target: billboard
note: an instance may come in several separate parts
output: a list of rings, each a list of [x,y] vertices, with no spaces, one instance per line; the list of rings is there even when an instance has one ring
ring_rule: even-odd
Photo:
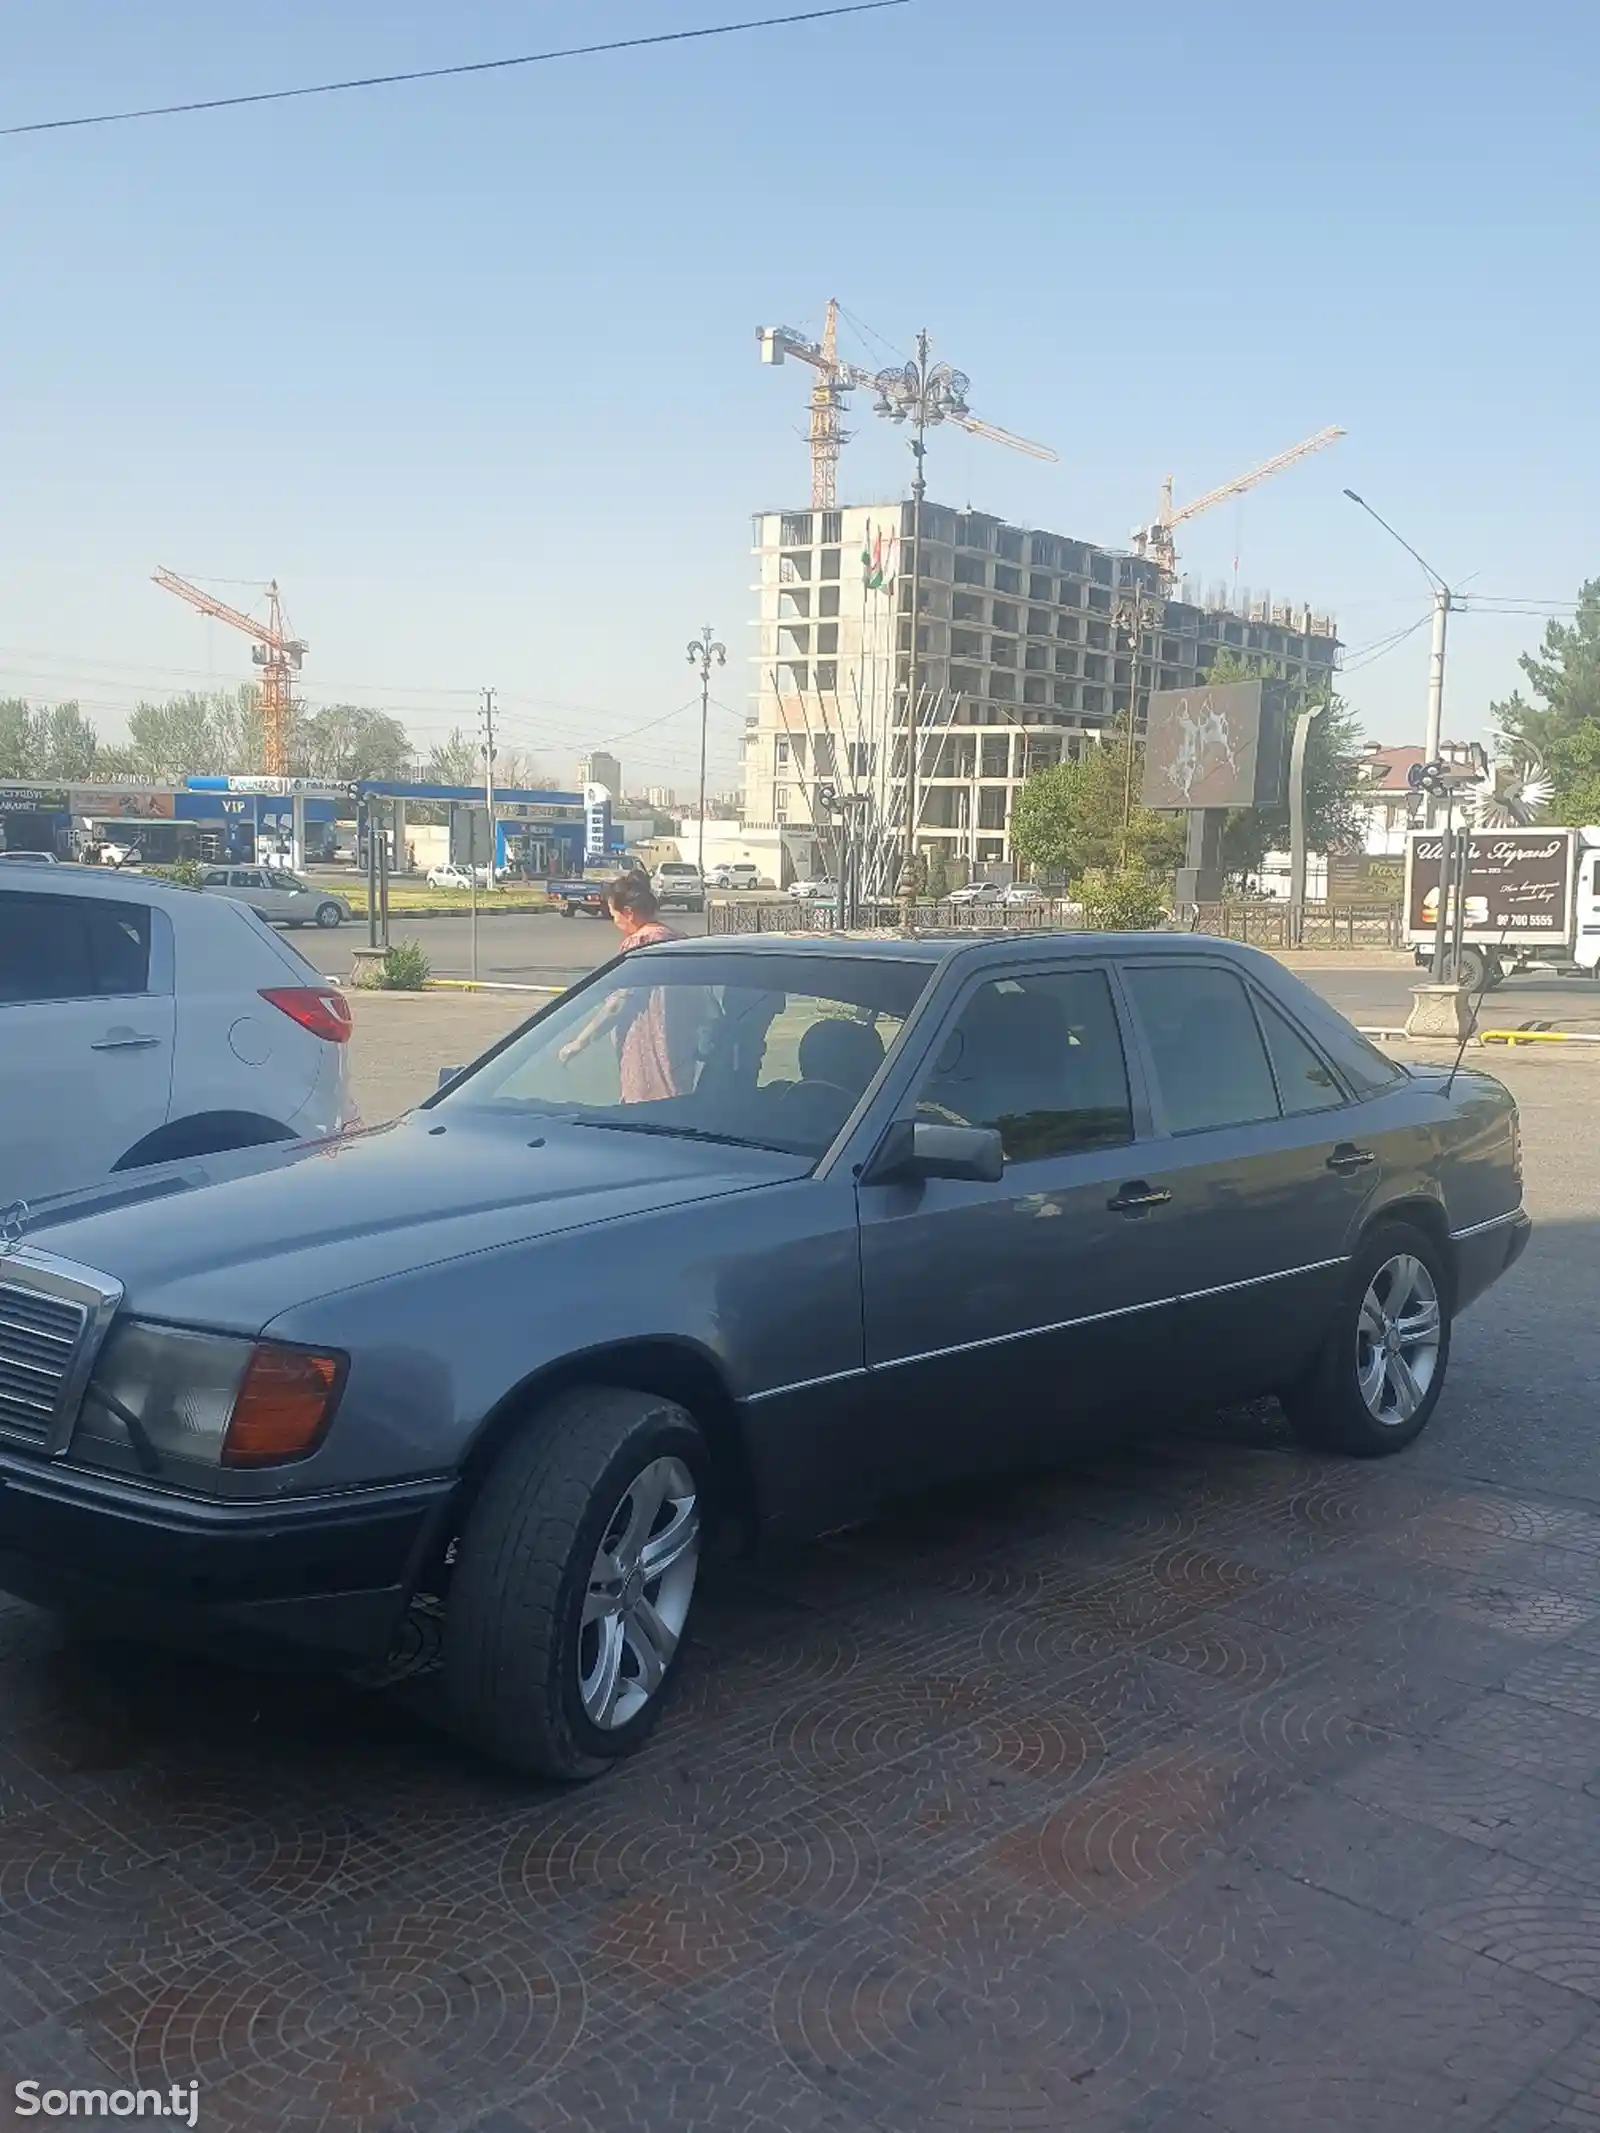
[[[1571,829],[1531,829],[1471,831],[1462,940],[1483,945],[1534,934],[1565,941],[1570,927],[1575,837]],[[1438,832],[1416,831],[1408,840],[1406,920],[1410,934],[1433,933],[1437,923],[1442,837]]]
[[[1256,681],[1151,692],[1148,703],[1142,805],[1161,810],[1246,808],[1275,809],[1285,805],[1288,751],[1287,689],[1281,683]]]

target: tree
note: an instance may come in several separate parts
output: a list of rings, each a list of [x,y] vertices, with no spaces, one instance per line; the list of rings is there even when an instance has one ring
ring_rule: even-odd
[[[297,737],[297,753],[304,766],[303,775],[336,783],[364,778],[399,779],[408,775],[412,760],[412,745],[403,725],[393,716],[355,704],[331,704],[305,717]]]
[[[1111,870],[1089,870],[1082,882],[1082,897],[1086,926],[1095,931],[1147,930],[1159,927],[1167,915],[1167,902],[1161,881],[1142,866],[1132,865]]]
[[[1088,869],[1118,869],[1123,861],[1127,723],[1125,717],[1113,724],[1102,743],[1087,745],[1080,757],[1030,775],[1018,792],[1012,817],[1012,842],[1017,855],[1036,871],[1076,877]],[[1143,808],[1135,800],[1127,835],[1127,859],[1147,871],[1162,871],[1179,863],[1185,834],[1178,818]],[[1137,796],[1142,775],[1143,743],[1135,742],[1132,791]]]
[[[1600,717],[1585,719],[1577,728],[1553,744],[1545,765],[1554,789],[1546,817],[1554,823],[1575,826],[1600,824]]]
[[[30,706],[23,698],[0,699],[0,777],[20,780],[33,776],[33,722]]]
[[[1304,798],[1308,849],[1323,852],[1357,849],[1361,841],[1364,791],[1360,752],[1362,729],[1358,713],[1326,683],[1290,686],[1289,711],[1291,723],[1300,712],[1320,702],[1324,707],[1312,724],[1306,741]],[[1289,809],[1232,810],[1223,834],[1224,866],[1232,873],[1255,872],[1267,850],[1287,849],[1290,837]],[[1282,678],[1270,660],[1244,659],[1225,649],[1213,662],[1203,679],[1217,685],[1250,680]]]
[[[1572,624],[1547,623],[1539,655],[1522,654],[1518,662],[1538,702],[1530,703],[1519,691],[1490,707],[1490,722],[1497,736],[1538,756],[1554,773],[1562,744],[1575,738],[1586,724],[1600,718],[1600,579],[1590,579],[1580,587],[1576,612]]]
[[[483,783],[482,747],[458,728],[453,728],[445,741],[434,745],[423,767],[424,782],[457,786],[473,786]]]
[[[214,726],[215,698],[202,693],[190,692],[159,702],[140,701],[128,718],[133,764],[139,775],[152,779],[179,779],[200,772],[229,770],[230,766],[218,760]],[[239,768],[257,769],[257,762]]]

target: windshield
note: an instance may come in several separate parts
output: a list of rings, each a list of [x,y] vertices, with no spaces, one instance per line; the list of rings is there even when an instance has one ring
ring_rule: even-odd
[[[886,1057],[929,977],[929,966],[889,958],[815,954],[635,954],[602,980],[575,993],[448,1095],[440,1106],[492,1107],[614,1130],[664,1133],[818,1157],[829,1147]]]

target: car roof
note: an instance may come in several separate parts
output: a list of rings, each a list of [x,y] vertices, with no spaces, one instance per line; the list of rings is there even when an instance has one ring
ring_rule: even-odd
[[[1012,928],[985,934],[920,932],[915,934],[789,932],[682,938],[631,951],[629,958],[702,954],[853,956],[872,956],[931,963],[1050,960],[1063,954],[1113,957],[1119,960],[1157,956],[1165,958],[1220,957],[1260,972],[1280,970],[1274,959],[1253,948],[1212,935],[1155,931],[1094,932],[1064,928],[1038,929]]]
[[[128,874],[72,864],[63,864],[43,870],[26,867],[0,868],[0,892],[11,894],[82,895],[112,901],[134,901],[190,910],[199,899],[196,892],[179,885],[143,875]]]

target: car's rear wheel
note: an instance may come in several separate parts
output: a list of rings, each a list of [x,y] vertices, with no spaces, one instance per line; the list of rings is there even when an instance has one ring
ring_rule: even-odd
[[[329,929],[337,928],[342,922],[344,914],[339,905],[331,901],[326,901],[318,906],[315,916],[318,926]]]
[[[1282,1403],[1298,1436],[1320,1448],[1370,1457],[1392,1454],[1413,1442],[1427,1424],[1443,1391],[1451,1344],[1452,1306],[1448,1265],[1434,1240],[1414,1224],[1397,1221],[1383,1223],[1366,1239],[1350,1263],[1333,1324],[1316,1358],[1299,1380],[1283,1392]]]
[[[489,1474],[467,1520],[450,1589],[444,1643],[446,1683],[457,1724],[477,1746],[519,1769],[566,1782],[591,1778],[641,1745],[658,1720],[678,1664],[697,1576],[709,1462],[703,1438],[686,1411],[660,1398],[619,1389],[583,1388],[560,1396],[508,1445]]]

